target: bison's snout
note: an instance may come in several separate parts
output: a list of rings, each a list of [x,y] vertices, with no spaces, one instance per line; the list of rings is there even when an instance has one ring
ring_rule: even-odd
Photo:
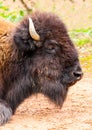
[[[79,71],[77,70],[73,72],[73,74],[76,79],[76,80],[80,80],[82,78],[83,74],[82,70]]]

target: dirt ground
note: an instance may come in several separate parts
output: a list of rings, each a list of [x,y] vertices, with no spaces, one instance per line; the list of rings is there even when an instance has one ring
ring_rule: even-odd
[[[16,113],[6,125],[0,127],[0,130],[92,130],[92,75],[90,74],[85,74],[82,80],[80,81],[75,85],[70,88],[68,94],[67,98],[62,108],[58,108],[45,97],[42,95],[33,96],[29,98],[22,103],[17,110]]]

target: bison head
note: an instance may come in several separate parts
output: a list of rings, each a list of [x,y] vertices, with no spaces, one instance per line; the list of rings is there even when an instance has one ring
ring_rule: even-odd
[[[26,68],[28,68],[27,78],[31,80],[30,85],[32,87],[32,91],[35,93],[39,92],[42,93],[47,96],[58,105],[60,105],[61,106],[67,94],[68,88],[79,80],[80,80],[82,76],[82,72],[79,61],[77,51],[68,34],[65,26],[59,18],[55,15],[48,13],[38,13],[38,12],[30,16],[32,20],[29,18],[25,18],[20,24],[14,33],[14,43],[16,44],[18,51],[19,49],[19,54],[22,53],[22,57],[26,57]],[[32,27],[31,29],[31,25],[32,23]],[[33,29],[34,31],[31,30]]]

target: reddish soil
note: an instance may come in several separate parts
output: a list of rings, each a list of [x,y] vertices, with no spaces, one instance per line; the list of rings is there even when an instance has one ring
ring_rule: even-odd
[[[0,130],[92,130],[92,76],[89,75],[91,74],[85,74],[82,80],[80,81],[75,85],[70,88],[68,94],[67,98],[62,108],[58,108],[45,97],[42,95],[33,96],[24,101],[23,104],[20,105],[16,112],[16,113],[6,125],[0,127]]]

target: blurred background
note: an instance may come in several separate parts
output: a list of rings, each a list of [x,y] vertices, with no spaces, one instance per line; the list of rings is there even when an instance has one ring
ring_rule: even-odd
[[[62,19],[66,26],[68,30],[70,36],[75,44],[78,48],[80,55],[80,60],[82,64],[83,70],[86,73],[91,73],[92,71],[92,0],[45,0],[47,1],[43,0],[0,0],[0,17],[2,17],[7,20],[15,23],[15,24],[21,20],[25,15],[30,14],[37,10],[49,12],[55,13],[56,14]]]

